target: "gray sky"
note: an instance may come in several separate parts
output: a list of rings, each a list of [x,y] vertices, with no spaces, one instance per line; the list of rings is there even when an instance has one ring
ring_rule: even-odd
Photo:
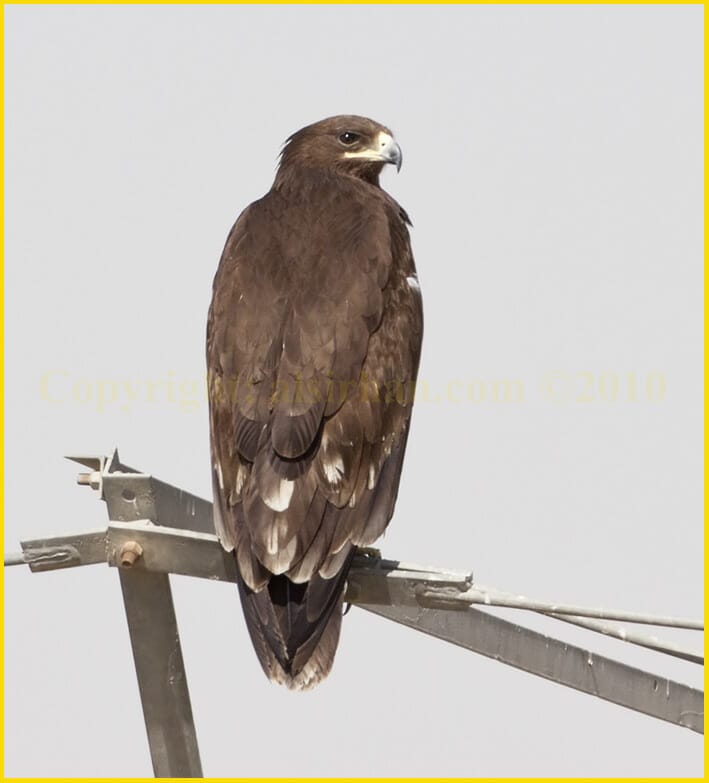
[[[416,406],[396,514],[381,546],[386,556],[474,572],[481,582],[539,598],[670,614],[702,616],[702,8],[698,6],[274,6],[8,6],[6,19],[6,551],[18,550],[18,540],[99,527],[106,511],[89,490],[76,487],[66,453],[107,453],[118,444],[123,461],[206,498],[210,494],[207,409],[202,393],[204,329],[213,276],[226,235],[240,209],[269,189],[280,144],[294,129],[334,113],[362,113],[392,127],[404,151],[404,169],[382,181],[413,218],[412,239],[424,296],[426,329],[420,377],[430,391]],[[234,586],[173,577],[173,589],[206,776],[303,775],[702,775],[702,740],[698,735],[540,680],[354,609],[345,619],[338,657],[330,679],[312,694],[293,694],[267,683],[250,646]],[[6,574],[6,776],[146,776],[150,765],[117,575],[104,566],[33,575],[19,567]],[[699,687],[700,668],[554,625],[555,635]],[[516,382],[520,397],[500,400],[501,381]],[[699,647],[694,636],[662,631],[662,636]],[[551,625],[524,616],[520,621],[545,630]]]

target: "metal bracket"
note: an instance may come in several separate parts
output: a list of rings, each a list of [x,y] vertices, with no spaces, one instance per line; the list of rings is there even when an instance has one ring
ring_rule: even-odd
[[[105,528],[72,535],[22,541],[22,554],[6,556],[5,565],[27,564],[33,572],[100,563],[118,567],[155,776],[160,777],[200,777],[202,772],[168,574],[172,573],[223,581],[236,581],[235,559],[224,551],[213,532],[212,504],[121,463],[116,450],[108,457],[71,457],[92,472],[79,474],[79,483],[94,488],[107,505],[109,524]],[[697,662],[703,663],[703,654],[684,650],[585,618],[609,619],[703,630],[703,623],[679,618],[655,618],[631,612],[614,612],[531,600],[474,584],[472,575],[384,559],[368,550],[355,556],[348,578],[346,600],[374,613],[536,675],[703,734],[703,692],[635,668],[528,629],[472,607],[476,604],[527,609]]]
[[[120,580],[154,773],[156,777],[202,777],[202,771],[177,623],[175,615],[168,573],[147,570],[142,562],[143,548],[134,540],[112,540],[104,528],[102,532],[102,547],[92,547],[83,539],[74,542],[87,560],[97,557],[101,548],[103,562],[120,567]],[[171,527],[186,530],[213,530],[211,503],[191,495],[121,463],[117,449],[108,457],[70,457],[75,461],[91,469],[90,474],[79,474],[78,483],[96,489],[107,505],[110,527],[118,532],[136,520],[142,520],[140,527],[148,528],[168,523]]]
[[[78,484],[90,486],[100,492],[100,497],[107,505],[109,519],[113,521],[128,522],[145,519],[159,525],[166,525],[175,528],[212,533],[214,529],[212,503],[121,463],[117,449],[109,457],[67,457],[71,460],[92,469],[91,473],[80,473],[77,478]]]

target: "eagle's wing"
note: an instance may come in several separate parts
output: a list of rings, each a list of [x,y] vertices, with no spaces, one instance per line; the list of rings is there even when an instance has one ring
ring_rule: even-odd
[[[422,315],[408,233],[398,209],[386,196],[373,198],[369,188],[336,189],[324,196],[321,186],[315,205],[286,203],[273,191],[241,215],[228,239],[215,280],[207,344],[216,526],[223,544],[236,552],[247,622],[266,673],[279,680],[279,667],[292,677],[308,661],[328,658],[322,646],[329,635],[333,654],[339,630],[339,607],[352,546],[371,543],[382,533],[393,512],[408,429],[421,341]]]

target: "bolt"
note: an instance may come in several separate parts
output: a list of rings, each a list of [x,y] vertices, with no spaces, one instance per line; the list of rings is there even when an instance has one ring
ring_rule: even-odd
[[[80,485],[90,486],[93,490],[98,490],[101,485],[101,473],[98,471],[94,471],[90,473],[81,473],[77,475],[77,483]]]
[[[143,554],[143,549],[141,545],[134,541],[128,541],[121,549],[119,558],[121,566],[128,568],[132,567]]]

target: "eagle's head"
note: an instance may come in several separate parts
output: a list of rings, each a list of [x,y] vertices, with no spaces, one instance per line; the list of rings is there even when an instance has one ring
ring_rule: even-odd
[[[292,135],[286,142],[282,151],[279,169],[279,177],[302,168],[327,170],[356,177],[375,184],[384,166],[389,163],[400,169],[402,161],[401,149],[388,128],[370,119],[354,115],[342,115],[329,118],[305,127]]]

